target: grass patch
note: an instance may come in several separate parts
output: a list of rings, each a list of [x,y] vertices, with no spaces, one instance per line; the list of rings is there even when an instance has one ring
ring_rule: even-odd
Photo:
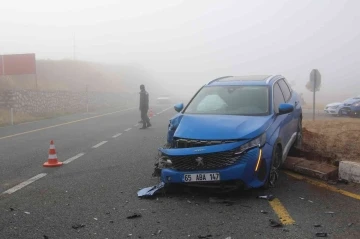
[[[309,153],[308,159],[313,160],[326,161],[330,163],[333,163],[338,160],[346,160],[356,162],[360,162],[360,152],[359,148],[360,142],[360,119],[352,118],[338,118],[340,119],[315,120],[317,121],[305,120],[303,122],[303,150]]]

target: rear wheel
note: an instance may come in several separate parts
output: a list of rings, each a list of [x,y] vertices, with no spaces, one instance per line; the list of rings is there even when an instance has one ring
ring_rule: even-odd
[[[272,158],[271,163],[270,172],[268,177],[263,187],[265,189],[271,188],[274,187],[278,179],[279,175],[279,170],[281,166],[282,162],[282,150],[280,145],[276,145],[274,149]]]

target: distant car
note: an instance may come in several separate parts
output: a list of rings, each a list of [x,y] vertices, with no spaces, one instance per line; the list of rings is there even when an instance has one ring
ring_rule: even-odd
[[[330,115],[339,116],[345,116],[350,115],[351,111],[350,107],[353,103],[358,101],[360,100],[360,96],[355,96],[357,97],[350,98],[342,102],[338,102],[329,104],[325,106],[324,111],[326,113]]]
[[[174,107],[178,113],[170,120],[167,136],[167,145],[159,149],[159,161],[156,165],[162,165],[156,171],[166,186],[183,184],[191,186],[204,187],[257,188],[274,186],[278,176],[278,170],[286,158],[292,146],[301,145],[302,139],[302,112],[301,101],[297,93],[293,91],[283,76],[277,75],[275,76],[262,76],[224,77],[213,80],[200,89],[186,106],[179,104]]]
[[[158,97],[157,99],[157,103],[160,104],[170,104],[171,102],[170,97],[166,96],[161,96],[163,97]]]
[[[336,103],[331,103],[325,106],[324,111],[325,113],[330,115],[339,116],[340,114],[340,112],[339,112],[343,105],[343,103],[339,102],[334,102]]]
[[[355,102],[350,106],[350,115],[354,117],[360,117],[360,100],[359,100]]]

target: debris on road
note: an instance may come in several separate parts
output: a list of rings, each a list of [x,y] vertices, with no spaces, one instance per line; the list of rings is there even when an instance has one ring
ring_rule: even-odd
[[[331,211],[327,211],[327,212],[324,213],[326,214],[333,214],[335,213]]]
[[[308,201],[308,202],[313,203],[313,201],[309,200]]]
[[[329,180],[326,182],[330,185],[336,185],[337,183],[338,182],[333,180]]]
[[[24,213],[29,215],[31,213],[26,211]]]
[[[316,233],[316,237],[327,237],[327,233]]]
[[[336,182],[341,183],[348,185],[349,183],[349,181],[345,179],[337,179],[339,180]]]
[[[85,225],[83,224],[75,224],[71,227],[74,229],[79,229],[85,227]]]
[[[158,231],[152,234],[152,236],[158,235],[161,234],[162,230],[158,230]]]
[[[263,210],[259,211],[263,214],[268,214],[268,212]]]
[[[304,200],[306,198],[300,197],[298,197],[302,200]]]
[[[15,209],[11,207],[10,208],[9,207],[10,211],[14,211]]]
[[[201,239],[207,238],[211,238],[213,236],[210,234],[208,235],[199,235],[198,238]]]
[[[150,187],[144,188],[138,191],[137,195],[139,196],[137,197],[151,197],[155,195],[155,194],[159,192],[164,188],[165,184],[166,183],[162,182],[158,184],[158,185]]]
[[[321,225],[319,224],[315,224],[314,227],[321,227]]]
[[[225,204],[229,206],[234,204],[235,202],[236,201],[226,200],[228,199],[223,199],[212,197],[210,197],[209,200],[210,203],[214,203]]]
[[[45,239],[49,239],[49,237],[45,235],[43,235],[43,238]]]
[[[270,194],[271,195],[257,196],[257,198],[262,199],[268,199],[266,200],[271,201],[276,198],[274,196]]]
[[[141,214],[137,213],[134,213],[134,214],[127,217],[127,219],[133,219],[141,217]]]
[[[282,227],[283,225],[279,222],[276,221],[272,219],[269,219],[270,225],[272,227]]]
[[[97,221],[99,219],[95,218],[93,219]]]
[[[350,223],[349,222],[348,227],[350,227],[354,224],[352,223]]]

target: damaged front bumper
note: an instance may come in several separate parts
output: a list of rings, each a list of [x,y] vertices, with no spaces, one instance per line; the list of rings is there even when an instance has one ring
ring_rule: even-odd
[[[257,147],[250,149],[239,155],[234,155],[234,149],[238,148],[239,143],[231,143],[226,144],[196,148],[159,148],[160,156],[156,166],[153,176],[159,176],[164,184],[183,184],[188,186],[205,187],[219,187],[254,188],[261,187],[265,183],[270,167],[271,155],[272,147],[266,144],[261,148]]]

